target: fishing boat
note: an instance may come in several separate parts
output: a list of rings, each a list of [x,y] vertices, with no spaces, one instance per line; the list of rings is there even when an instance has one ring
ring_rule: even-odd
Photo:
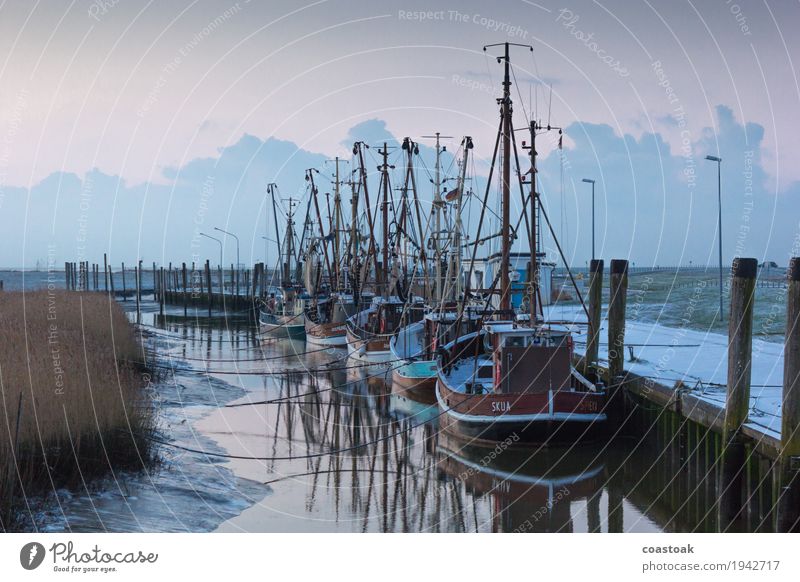
[[[389,348],[396,367],[392,370],[392,382],[406,391],[416,394],[419,399],[435,401],[435,388],[438,372],[438,359],[444,346],[466,333],[473,331],[481,319],[480,313],[473,310],[468,310],[461,314],[450,305],[442,309],[425,314],[422,320],[403,327],[389,340]]]
[[[318,346],[339,347],[347,347],[347,319],[351,316],[355,306],[352,295],[340,294],[334,294],[310,303],[305,312],[305,334],[307,343]]]
[[[304,320],[305,311],[303,298],[299,296],[296,290],[284,289],[270,294],[264,305],[260,309],[259,321],[262,335],[276,339],[291,339],[300,340],[306,338],[306,328]]]
[[[389,176],[388,147],[385,142],[379,152],[382,156],[380,200],[382,241],[379,246],[375,236],[376,228],[371,215],[362,144],[358,141],[354,146],[354,154],[358,155],[360,196],[354,192],[353,222],[357,223],[355,203],[363,195],[369,232],[367,252],[363,264],[359,261],[359,237],[355,228],[351,237],[353,284],[358,293],[359,305],[367,305],[347,320],[347,344],[349,355],[352,359],[368,364],[387,363],[393,359],[389,344],[390,340],[398,330],[421,319],[425,311],[424,300],[410,293],[411,286],[408,280],[408,266],[403,258],[401,238],[407,237],[404,225],[407,217],[405,201],[401,201],[400,217],[396,219],[397,228],[390,238],[389,207],[392,203]],[[365,301],[369,296],[365,290],[370,282],[376,292],[369,303]],[[417,149],[407,138],[402,147],[408,152]],[[378,261],[378,252],[382,255],[382,260]]]
[[[347,322],[347,345],[349,354],[351,358],[361,362],[370,364],[387,363],[394,359],[390,346],[390,341],[397,331],[405,326],[407,321],[421,318],[424,311],[424,304],[419,297],[415,302],[408,303],[393,295],[387,299],[381,296],[373,297],[372,302],[368,308],[361,311],[349,318]]]
[[[334,198],[333,209],[328,205],[328,219],[325,221],[320,210],[319,195],[314,176],[315,170],[307,170],[306,179],[310,185],[313,204],[319,236],[311,236],[305,253],[304,270],[304,279],[305,287],[311,298],[306,308],[305,317],[306,341],[311,345],[333,347],[345,347],[347,343],[346,330],[346,320],[356,312],[356,305],[353,294],[348,292],[346,278],[342,275],[346,270],[342,263],[342,247],[340,236],[342,229],[342,216],[339,171],[340,161],[338,156],[335,160]],[[328,225],[328,232],[323,228],[326,221]]]
[[[270,287],[268,297],[263,301],[259,311],[259,319],[260,329],[263,336],[275,339],[305,339],[305,306],[307,298],[302,291],[301,287],[296,283],[297,273],[300,267],[295,252],[294,211],[295,201],[290,197],[284,242],[281,248],[279,245],[279,258],[282,263],[280,287]],[[273,197],[273,208],[275,208],[274,191],[271,184],[268,188]],[[277,218],[277,211],[275,211],[275,223],[276,236],[278,231]]]
[[[502,99],[498,99],[501,109],[501,122],[492,160],[498,160],[498,149],[502,148],[500,231],[498,235],[501,246],[499,271],[495,280],[500,285],[498,308],[471,333],[464,335],[446,345],[438,361],[436,395],[442,414],[440,422],[443,429],[475,443],[491,445],[511,437],[527,443],[573,442],[593,438],[604,428],[606,395],[602,385],[589,380],[573,367],[574,345],[570,328],[544,322],[539,307],[541,303],[539,286],[537,212],[544,212],[536,188],[536,133],[561,128],[544,127],[534,120],[530,121],[530,170],[523,174],[519,167],[512,181],[511,160],[518,160],[514,139],[512,112],[509,43],[503,43],[504,55],[498,59],[505,67]],[[524,184],[531,186],[521,213],[529,228],[530,260],[528,279],[527,314],[518,318],[511,304],[511,248],[518,229],[510,223],[510,194],[513,181],[518,181],[521,192]],[[485,206],[491,187],[489,179],[484,200]],[[473,247],[473,264],[477,248]],[[494,294],[494,285],[487,293]]]
[[[492,443],[516,435],[524,442],[542,443],[569,442],[594,438],[605,423],[605,392],[573,368],[573,347],[571,331],[543,325],[531,327],[511,321],[497,321],[485,324],[481,330],[464,336],[446,347],[448,352],[458,354],[453,360],[440,361],[436,394],[439,405],[443,412],[442,427],[472,440]]]
[[[403,362],[392,371],[393,384],[423,400],[435,400],[434,388],[436,383],[438,352],[443,346],[465,333],[474,331],[478,317],[472,309],[460,310],[455,300],[461,297],[463,292],[461,252],[463,236],[462,214],[469,156],[474,144],[470,136],[465,136],[461,143],[460,170],[456,187],[442,196],[442,184],[440,170],[440,155],[444,149],[440,144],[441,135],[437,131],[435,147],[436,156],[434,172],[433,215],[434,228],[429,245],[433,250],[434,273],[432,278],[431,309],[420,322],[415,322],[401,329],[390,341],[390,348],[394,361]],[[442,210],[448,205],[454,220],[448,229],[442,229]],[[442,267],[447,264],[446,273]]]

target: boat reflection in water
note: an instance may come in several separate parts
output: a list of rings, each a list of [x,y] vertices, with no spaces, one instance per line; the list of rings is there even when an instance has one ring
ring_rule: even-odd
[[[603,461],[596,449],[545,450],[533,455],[535,449],[510,447],[486,462],[487,451],[457,444],[438,429],[439,408],[414,399],[414,394],[392,387],[386,380],[387,372],[377,373],[366,370],[338,370],[313,374],[293,373],[273,378],[263,386],[270,403],[228,408],[203,426],[232,454],[265,456],[282,460],[238,460],[231,462],[236,473],[268,484],[271,491],[265,498],[220,528],[224,531],[347,531],[410,532],[525,531],[586,531],[586,500],[597,497],[603,486]],[[310,369],[319,369],[325,364],[325,353],[314,353],[306,362]]]
[[[573,516],[584,512],[589,531],[600,531],[600,498],[605,481],[605,466],[602,449],[597,446],[546,448],[520,447],[512,436],[501,442],[493,449],[463,445],[462,441],[441,432],[439,438],[440,468],[447,477],[463,484],[467,492],[474,497],[487,496],[492,500],[491,532],[574,532]]]
[[[219,332],[188,331],[188,338],[197,336],[192,345],[208,357],[230,358],[230,349],[252,346],[250,354],[282,359],[249,364],[255,368],[266,367],[280,374],[235,376],[248,393],[239,406],[221,409],[199,424],[199,431],[211,437],[229,454],[263,459],[232,459],[230,466],[238,476],[269,485],[269,493],[219,528],[224,531],[519,532],[580,532],[715,531],[713,506],[718,496],[714,454],[720,443],[690,432],[687,440],[673,439],[666,430],[658,430],[645,439],[609,438],[593,444],[542,447],[522,444],[513,434],[489,447],[444,430],[442,408],[429,404],[421,394],[390,382],[391,372],[384,367],[346,365],[346,350],[311,351],[302,355],[302,346],[287,342],[221,343]],[[761,474],[754,467],[752,522],[742,527],[747,531],[769,531],[767,481],[759,482]],[[196,376],[187,376],[182,383],[200,382]],[[649,426],[657,422],[654,417],[642,420]]]
[[[100,530],[112,522],[119,531],[139,531],[143,522],[156,531],[186,528],[186,524],[223,531],[306,532],[623,532],[715,532],[714,504],[719,497],[715,453],[721,446],[721,436],[689,429],[679,439],[668,429],[680,423],[663,412],[641,409],[636,439],[618,435],[594,444],[544,448],[523,444],[513,434],[488,448],[443,430],[443,411],[415,392],[389,382],[391,371],[381,366],[354,366],[344,349],[308,349],[302,341],[264,340],[254,328],[251,316],[201,320],[174,312],[165,315],[145,314],[161,328],[153,340],[175,360],[186,359],[172,371],[164,405],[168,419],[173,419],[179,445],[233,455],[237,458],[215,460],[199,453],[182,464],[180,476],[170,470],[128,484],[140,500],[133,505],[128,496],[75,496],[72,502],[61,501],[57,519],[44,519],[41,528],[62,531],[65,520],[74,531]],[[747,472],[748,520],[740,528],[745,531],[772,531],[770,463],[753,460]],[[166,514],[165,500],[182,521]],[[214,374],[197,374],[213,366]],[[189,401],[200,406],[182,408]]]
[[[392,381],[390,400],[390,414],[399,419],[411,419],[415,425],[430,424],[435,427],[438,425],[439,410],[429,390],[416,390],[412,387],[407,387]]]

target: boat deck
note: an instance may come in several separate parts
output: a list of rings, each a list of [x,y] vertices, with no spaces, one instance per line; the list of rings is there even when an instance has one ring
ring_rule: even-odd
[[[477,366],[474,358],[465,358],[460,360],[455,363],[447,375],[449,382],[449,386],[453,391],[467,394],[467,384],[472,384],[474,390],[478,383],[483,387],[483,392],[492,392],[494,388],[494,384],[493,373],[486,378],[475,378],[477,371],[486,366],[493,366],[492,358],[488,355],[480,355],[477,359]]]

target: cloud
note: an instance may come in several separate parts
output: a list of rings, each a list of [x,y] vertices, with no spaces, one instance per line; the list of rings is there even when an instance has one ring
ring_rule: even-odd
[[[349,130],[346,138],[339,143],[346,147],[351,147],[355,141],[362,141],[370,145],[376,145],[385,141],[395,144],[399,141],[395,136],[388,131],[385,121],[378,119],[369,119],[354,126]]]
[[[738,122],[729,107],[717,106],[717,128],[704,128],[698,140],[687,144],[686,150],[674,151],[660,133],[645,133],[638,139],[628,134],[620,136],[607,124],[574,123],[565,130],[575,145],[563,152],[565,167],[564,203],[558,198],[561,189],[558,151],[553,152],[540,164],[542,188],[557,225],[568,232],[564,245],[575,262],[583,264],[591,247],[591,212],[590,185],[580,182],[584,177],[596,179],[597,253],[606,258],[628,258],[641,264],[716,263],[718,202],[716,165],[704,159],[707,154],[722,156],[723,255],[726,263],[736,256],[751,256],[776,260],[783,265],[798,230],[796,210],[800,188],[797,184],[777,195],[767,190],[767,176],[761,164],[764,130],[759,124]]]
[[[640,265],[716,262],[717,168],[703,156],[719,152],[723,159],[723,235],[725,261],[737,254],[775,260],[784,265],[799,232],[797,209],[800,205],[800,182],[779,193],[769,191],[762,161],[764,130],[759,124],[739,122],[728,107],[718,106],[716,128],[705,128],[686,152],[672,150],[663,134],[619,135],[608,124],[574,123],[565,130],[571,146],[539,160],[540,190],[554,226],[572,263],[584,264],[591,250],[591,203],[589,186],[580,181],[585,177],[597,179],[597,249],[602,258],[628,258]],[[244,134],[235,144],[219,149],[216,156],[193,159],[179,167],[164,168],[163,175],[169,183],[126,184],[122,179],[94,170],[83,175],[55,172],[31,188],[5,187],[0,198],[0,226],[8,240],[22,243],[0,247],[0,265],[31,266],[51,254],[59,267],[66,260],[85,260],[101,263],[105,252],[113,263],[132,263],[137,257],[166,264],[218,256],[213,241],[198,238],[198,233],[217,226],[240,235],[242,262],[251,263],[264,257],[264,232],[274,237],[274,226],[265,193],[266,183],[278,182],[281,198],[300,198],[305,192],[304,171],[312,166],[324,170],[317,183],[323,193],[330,190],[331,168],[325,155],[303,149],[289,141]],[[373,146],[388,142],[394,145],[390,161],[397,167],[392,177],[395,197],[402,183],[403,153],[398,146],[404,136],[391,134],[383,120],[372,119],[351,127],[343,144],[361,140]],[[419,194],[423,201],[431,200],[435,152],[432,140],[417,137],[421,154],[416,162]],[[446,174],[456,176],[455,151],[446,151],[441,162]],[[372,148],[367,163],[377,193],[377,150]],[[477,198],[482,199],[485,183],[480,175],[472,183]],[[234,261],[235,243],[226,238],[225,261]],[[555,259],[555,247],[546,235],[545,243]],[[479,208],[476,203],[471,214],[474,227]],[[270,244],[265,251],[274,258],[276,248]],[[497,201],[494,189],[489,204],[494,208]],[[474,155],[489,157],[492,152],[482,151]]]

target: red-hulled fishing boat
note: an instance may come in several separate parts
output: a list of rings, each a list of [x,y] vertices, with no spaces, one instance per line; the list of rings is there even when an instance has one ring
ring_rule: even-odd
[[[517,167],[520,192],[527,183],[531,192],[524,200],[522,215],[528,224],[531,262],[528,271],[528,305],[531,311],[523,318],[515,318],[510,299],[511,293],[510,253],[513,239],[517,238],[517,229],[511,226],[510,197],[512,180],[511,161],[518,158],[513,135],[509,43],[504,43],[504,56],[497,58],[505,67],[502,99],[498,99],[501,109],[501,120],[493,160],[498,160],[498,149],[502,146],[501,197],[501,252],[499,272],[495,280],[500,285],[498,310],[473,333],[467,334],[450,343],[438,363],[437,400],[442,413],[441,424],[444,429],[474,442],[491,444],[512,437],[522,442],[539,443],[571,442],[592,437],[605,426],[605,393],[602,386],[591,382],[573,367],[573,341],[569,329],[546,324],[540,317],[537,256],[538,252],[537,211],[543,212],[536,189],[536,158],[535,139],[538,131],[561,130],[532,121],[530,125],[530,170],[524,174]],[[485,206],[491,187],[489,179],[484,200]],[[475,263],[476,244],[471,263]]]
[[[440,361],[437,388],[437,399],[443,414],[440,423],[443,428],[472,440],[494,442],[516,435],[521,442],[568,442],[593,437],[604,424],[605,392],[582,375],[572,366],[573,346],[570,332],[543,325],[531,327],[508,321],[486,323],[481,331],[463,336],[448,346],[448,353],[463,354],[450,361]]]

